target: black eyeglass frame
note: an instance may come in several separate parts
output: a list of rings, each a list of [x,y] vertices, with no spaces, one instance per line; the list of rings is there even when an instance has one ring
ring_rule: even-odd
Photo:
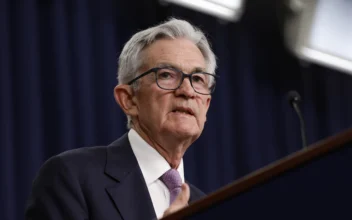
[[[205,72],[195,72],[188,74],[185,73],[175,68],[165,67],[156,67],[151,69],[150,69],[147,71],[138,76],[127,83],[129,85],[131,85],[139,79],[151,73],[154,73],[156,84],[157,84],[159,88],[166,90],[177,90],[182,84],[185,78],[189,78],[191,86],[196,93],[204,95],[208,95],[212,94],[215,90],[216,80],[216,78],[219,78],[219,76],[209,73]],[[167,69],[176,71],[183,74],[179,84],[176,88],[172,89],[166,89],[160,86],[157,79],[157,71],[161,69]],[[209,89],[210,92],[208,93],[202,93],[197,91],[193,86],[191,77],[195,74],[199,74],[199,73],[212,76],[214,77],[214,81],[212,86]]]

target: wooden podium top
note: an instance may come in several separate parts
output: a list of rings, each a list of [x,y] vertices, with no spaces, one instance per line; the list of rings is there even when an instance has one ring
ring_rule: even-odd
[[[169,220],[182,219],[193,214],[200,212],[209,208],[223,201],[236,196],[247,191],[255,186],[264,182],[289,170],[299,166],[304,163],[314,159],[316,159],[341,148],[347,143],[352,141],[352,127],[340,133],[317,142],[308,147],[291,154],[262,168],[247,175],[222,188],[191,204],[187,207],[176,212],[162,219],[163,220]]]

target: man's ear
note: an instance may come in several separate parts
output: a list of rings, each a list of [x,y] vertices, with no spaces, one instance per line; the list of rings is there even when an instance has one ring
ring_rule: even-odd
[[[131,87],[127,85],[117,85],[114,89],[114,96],[115,100],[119,105],[124,112],[126,114],[132,116],[137,116],[138,114],[138,108],[135,101],[135,93]]]

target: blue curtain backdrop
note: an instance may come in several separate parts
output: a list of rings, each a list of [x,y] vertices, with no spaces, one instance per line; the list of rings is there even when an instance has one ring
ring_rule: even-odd
[[[156,1],[120,1],[114,0],[94,1],[32,0],[24,1],[2,0],[0,4],[0,147],[1,180],[0,219],[17,220],[23,219],[25,203],[30,192],[32,180],[45,160],[54,155],[66,150],[87,146],[108,144],[126,132],[126,118],[113,99],[113,89],[116,84],[117,58],[124,44],[132,34],[173,16],[186,19],[202,28],[208,35],[218,59],[218,85],[212,101],[203,135],[185,155],[186,177],[206,193],[211,192],[246,174],[300,149],[301,143],[298,117],[288,104],[286,96],[291,89],[297,90],[303,98],[302,111],[306,120],[308,143],[312,143],[350,127],[352,123],[352,76],[316,65],[304,67],[284,47],[275,1],[247,0],[245,13],[239,23],[221,23],[215,18],[176,6],[162,6]]]

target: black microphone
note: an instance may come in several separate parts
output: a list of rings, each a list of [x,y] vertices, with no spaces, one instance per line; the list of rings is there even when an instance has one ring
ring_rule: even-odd
[[[300,122],[300,127],[302,142],[302,143],[304,150],[307,146],[306,134],[305,129],[305,124],[301,111],[299,107],[299,103],[302,101],[301,98],[301,97],[297,91],[290,91],[288,94],[288,100],[289,102],[296,112],[299,118]]]

